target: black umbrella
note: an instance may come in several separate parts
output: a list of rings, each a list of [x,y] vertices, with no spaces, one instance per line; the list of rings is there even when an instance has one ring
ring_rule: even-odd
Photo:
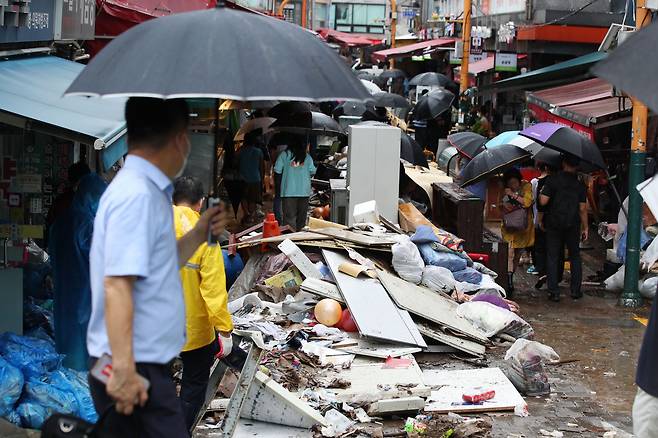
[[[349,101],[340,104],[333,110],[332,114],[335,118],[339,118],[341,116],[346,116],[363,117],[365,113],[370,113],[374,115],[376,111],[371,101],[363,102],[359,102]]]
[[[291,101],[280,103],[271,108],[267,113],[268,116],[278,119],[289,117],[294,114],[310,113],[312,110],[311,104],[307,102]]]
[[[532,158],[537,162],[543,162],[556,169],[560,169],[562,159],[561,154],[557,151],[550,149],[546,147],[541,147],[537,152],[532,154]]]
[[[380,76],[369,71],[362,71],[356,70],[356,76],[357,78],[365,80],[375,82],[379,77]]]
[[[554,123],[541,123],[528,127],[519,134],[529,138],[551,149],[564,153],[573,155],[601,169],[606,169],[606,165],[604,161],[598,146],[581,134],[572,128]]]
[[[369,97],[369,93],[341,59],[326,43],[301,27],[272,17],[226,8],[221,0],[217,8],[169,15],[141,23],[118,36],[93,58],[67,90],[66,94],[93,96],[141,96],[165,98],[185,97],[220,98],[245,101],[282,100],[322,101],[333,100],[362,100]]]
[[[658,58],[650,54],[655,53],[658,37],[658,22],[636,32],[607,56],[607,58],[597,63],[591,70],[594,74],[606,80],[630,95],[635,96],[647,105],[653,112],[658,112],[658,81],[656,81],[656,71],[658,71]]]
[[[398,94],[385,92],[381,91],[373,94],[371,99],[374,101],[374,105],[378,107],[399,108],[409,108],[410,106],[409,102],[402,96]]]
[[[277,119],[270,127],[270,129],[281,132],[297,133],[301,134],[330,135],[344,134],[339,124],[331,117],[319,112],[312,112],[308,113],[298,113],[288,117]]]
[[[460,176],[462,181],[461,186],[463,187],[474,184],[486,179],[491,176],[501,173],[517,164],[530,158],[530,154],[526,151],[516,146],[504,144],[491,149],[486,149],[472,159],[461,171]]]
[[[429,166],[422,147],[411,137],[403,131],[401,131],[400,158],[414,165],[421,166],[429,169]],[[357,124],[363,126],[391,126],[384,123],[376,121],[365,121]]]
[[[447,137],[448,142],[456,148],[459,153],[469,159],[473,159],[477,155],[485,149],[484,145],[488,140],[487,138],[479,134],[471,132],[460,132],[458,133],[452,134]]]
[[[379,77],[384,80],[393,79],[393,80],[400,79],[404,79],[406,78],[406,74],[401,70],[397,69],[388,69],[383,71]]]
[[[413,118],[416,120],[427,120],[434,119],[449,109],[455,97],[456,96],[444,88],[441,88],[430,91],[421,97],[416,104],[413,111]]]
[[[452,85],[453,81],[446,76],[440,73],[432,72],[426,72],[417,75],[412,78],[409,82],[409,86],[438,86],[446,88]]]

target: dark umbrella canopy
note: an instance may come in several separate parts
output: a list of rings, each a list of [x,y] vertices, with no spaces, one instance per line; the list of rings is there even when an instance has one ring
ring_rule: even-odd
[[[415,140],[403,131],[401,131],[400,158],[414,165],[421,166],[427,168],[429,167],[427,160],[424,154],[423,149]],[[384,123],[375,121],[365,121],[357,124],[363,126],[391,126]]]
[[[280,103],[271,108],[267,113],[268,116],[274,118],[279,119],[289,117],[294,114],[298,114],[309,113],[313,110],[310,103],[307,102],[291,101]]]
[[[373,93],[372,98],[374,102],[374,106],[380,107],[397,108],[409,108],[410,106],[409,102],[402,96],[398,94],[385,92],[376,92],[378,93]]]
[[[607,168],[599,149],[595,144],[573,129],[565,126],[552,123],[539,123],[523,130],[520,134],[534,140],[547,147],[563,153],[574,155],[582,160],[602,169]]]
[[[550,149],[546,147],[542,147],[542,148],[532,155],[532,157],[536,162],[540,162],[545,163],[554,168],[559,169],[561,165],[561,154],[557,151]]]
[[[628,94],[635,96],[643,102],[654,112],[658,112],[658,82],[655,75],[658,70],[658,59],[655,55],[656,47],[658,40],[658,23],[655,23],[637,32],[604,59],[596,64],[592,69],[593,73],[611,83]]]
[[[164,98],[188,97],[221,98],[244,101],[285,100],[317,101],[340,100],[362,100],[369,97],[369,93],[336,53],[324,42],[302,28],[282,20],[220,6],[214,9],[174,14],[144,22],[121,34],[92,59],[67,90],[67,95],[104,96],[140,96]]]
[[[380,78],[385,80],[392,79],[404,79],[406,78],[406,74],[401,70],[397,69],[388,69],[386,70],[385,70],[381,73]]]
[[[449,86],[454,82],[448,78],[448,77],[440,73],[432,72],[427,72],[416,75],[409,82],[409,86],[438,86],[447,88]]]
[[[477,183],[497,174],[501,173],[517,164],[530,158],[530,154],[526,151],[514,145],[501,145],[491,149],[486,149],[471,160],[462,170],[460,174],[462,181],[461,186],[463,187]]]
[[[305,133],[318,134],[335,135],[344,133],[339,124],[331,117],[319,112],[312,112],[308,113],[299,113],[288,117],[277,119],[270,127],[270,129],[281,132],[285,132],[305,134]]]
[[[355,102],[351,101],[349,102],[345,102],[340,104],[333,110],[332,115],[337,118],[343,116],[363,117],[365,113],[370,113],[374,115],[376,111],[371,101],[363,102]]]
[[[461,132],[452,134],[447,137],[448,142],[456,148],[459,153],[469,159],[472,159],[485,149],[485,144],[488,140],[487,138],[479,134],[471,132]]]
[[[421,97],[414,108],[413,117],[416,120],[429,120],[434,119],[439,116],[450,108],[455,97],[452,93],[445,89],[441,88],[430,91]]]

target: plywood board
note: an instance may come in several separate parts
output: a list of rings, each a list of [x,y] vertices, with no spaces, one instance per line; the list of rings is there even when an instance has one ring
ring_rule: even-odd
[[[485,346],[479,343],[452,335],[444,332],[438,324],[416,318],[414,320],[421,334],[429,338],[436,340],[448,346],[467,353],[477,357],[484,357],[486,350]]]
[[[381,415],[398,413],[422,410],[425,405],[425,399],[418,397],[404,397],[402,398],[381,400],[371,404],[368,408],[368,414],[373,415]]]
[[[301,287],[302,290],[319,296],[325,298],[330,298],[335,300],[341,303],[346,303],[337,287],[333,284],[323,280],[319,280],[311,278],[307,278],[302,282]]]
[[[485,368],[483,369],[459,370],[446,371],[442,370],[424,370],[423,375],[423,381],[426,385],[437,389],[432,391],[425,408],[426,412],[449,413],[447,412],[464,413],[493,412],[502,411],[513,411],[516,406],[525,406],[525,401],[510,381],[499,368]],[[480,404],[467,404],[461,399],[465,391],[472,391],[473,388],[494,389],[495,397]]]
[[[356,233],[351,231],[335,229],[336,228],[326,228],[324,229],[319,229],[315,230],[316,233],[327,236],[365,246],[371,246],[392,245],[397,242],[389,237],[378,237]]]
[[[338,267],[349,260],[345,254],[335,251],[323,250],[323,256],[329,268],[361,334],[372,339],[388,342],[399,343],[424,347],[426,346],[422,336],[406,311],[399,308],[392,302],[379,280],[368,278],[354,278],[338,271]]]
[[[488,343],[488,339],[470,322],[457,314],[457,303],[438,294],[426,288],[415,285],[387,272],[379,271],[379,278],[388,293],[398,306],[414,314],[422,317],[483,343]]]
[[[300,272],[307,278],[321,279],[322,275],[318,269],[291,239],[285,239],[282,243],[278,245],[278,249],[285,254]]]
[[[336,349],[359,356],[364,356],[383,359],[390,357],[397,357],[417,353],[423,350],[419,347],[411,347],[400,345],[396,345],[368,340],[357,336],[351,336],[345,341],[332,345],[332,348]],[[341,346],[342,343],[347,346]]]
[[[242,241],[235,244],[238,248],[253,246],[259,245],[263,243],[268,243],[277,244],[282,242],[287,239],[288,239],[294,242],[301,241],[326,240],[330,239],[330,237],[312,232],[301,232],[290,233],[266,238],[254,238]]]
[[[453,183],[453,178],[449,176],[444,172],[434,167],[430,163],[430,168],[408,167],[404,167],[405,174],[417,185],[426,192],[431,203],[433,203],[432,183]]]
[[[356,358],[349,369],[330,372],[336,376],[351,382],[350,388],[332,390],[340,402],[357,403],[366,402],[370,403],[381,400],[408,397],[428,397],[431,391],[429,387],[423,384],[423,377],[422,372],[412,355],[403,356],[412,360],[411,365],[407,368],[383,369],[384,360],[361,357]]]

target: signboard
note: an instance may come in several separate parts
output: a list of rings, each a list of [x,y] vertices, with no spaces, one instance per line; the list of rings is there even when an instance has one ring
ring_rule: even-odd
[[[56,0],[57,16],[55,27],[54,38],[57,40],[88,40],[94,38],[96,9],[96,5],[95,0]]]
[[[505,53],[497,52],[495,55],[495,71],[512,72],[517,72],[517,53]]]
[[[449,63],[453,65],[460,65],[461,63],[462,53],[458,51],[457,55],[453,50],[449,54]],[[488,58],[488,52],[482,52],[479,54],[475,54],[471,53],[469,56],[469,63],[473,63]]]
[[[513,13],[524,12],[526,9],[526,0],[483,0],[480,10],[481,8],[482,15],[493,15]]]
[[[20,5],[4,6],[0,6],[0,43],[34,42],[37,41],[52,41],[54,33],[54,2],[51,0],[34,0]]]
[[[478,55],[482,54],[483,48],[483,39],[480,37],[471,37],[470,53],[474,55]]]
[[[12,178],[11,184],[12,192],[21,193],[41,193],[42,189],[42,179],[41,175],[37,174],[20,174]]]

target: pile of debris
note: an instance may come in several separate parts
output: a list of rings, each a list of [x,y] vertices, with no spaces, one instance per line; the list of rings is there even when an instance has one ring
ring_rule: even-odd
[[[333,437],[348,434],[371,436],[379,418],[422,411],[425,419],[438,414],[507,411],[527,416],[526,405],[520,393],[539,396],[550,391],[542,363],[560,360],[551,348],[530,340],[534,333],[531,326],[518,315],[519,305],[505,298],[505,291],[495,283],[496,273],[472,259],[462,250],[463,240],[428,223],[401,223],[401,228],[382,218],[378,223],[359,224],[351,228],[320,220],[312,220],[307,231],[262,239],[254,238],[238,243],[241,247],[261,247],[264,242],[277,248],[281,253],[253,254],[229,295],[236,333],[260,339],[263,351],[253,384],[241,411],[241,417],[308,429],[315,426],[317,435]],[[456,370],[421,370],[414,355],[425,353],[447,353],[484,360],[488,346],[510,344],[504,371],[499,368]],[[257,400],[276,396],[283,403],[258,409]],[[196,430],[215,427],[218,418],[213,416]],[[230,386],[217,397],[230,397],[233,390]],[[419,432],[412,426],[409,435]],[[411,418],[413,424],[424,422]],[[216,401],[213,406],[227,405]]]

